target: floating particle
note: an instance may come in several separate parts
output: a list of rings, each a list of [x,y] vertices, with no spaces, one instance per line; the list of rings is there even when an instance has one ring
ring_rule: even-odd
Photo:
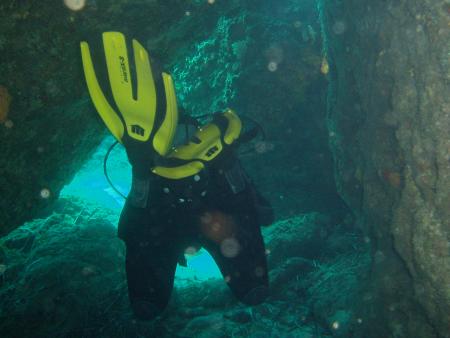
[[[4,264],[0,264],[0,274],[4,274],[7,268],[8,267]]]
[[[78,11],[82,10],[85,6],[86,4],[86,0],[64,0],[64,5],[65,3],[66,7],[73,11]]]
[[[214,4],[215,2],[215,0],[208,0],[209,5],[210,4]]]
[[[233,238],[227,238],[222,241],[220,246],[221,252],[224,256],[228,258],[232,258],[237,256],[240,250],[240,246],[237,240]]]
[[[262,277],[264,274],[264,268],[260,267],[256,267],[255,270],[255,275],[258,277]]]
[[[231,281],[231,277],[228,275],[224,277],[225,282],[228,283]]]
[[[37,152],[39,153],[43,153],[45,151],[44,147],[40,146],[37,148]]]
[[[302,26],[302,22],[298,20],[294,22],[293,25],[295,28],[300,28]]]
[[[221,229],[221,224],[217,222],[213,223],[211,226],[211,230],[214,232],[219,232]]]
[[[360,318],[358,318],[357,321],[358,324],[362,324],[363,320]]]
[[[190,246],[185,249],[185,254],[192,255],[198,254],[197,253],[198,251],[196,247],[192,246]]]
[[[400,173],[393,171],[385,170],[383,173],[383,177],[391,186],[395,188],[399,188],[401,185],[401,181],[402,181]]]
[[[266,249],[265,252],[266,255],[269,255],[271,253],[270,249]]]
[[[200,224],[199,224],[204,235],[217,243],[222,243],[224,239],[232,237],[232,235],[235,231],[236,225],[232,217],[219,211],[214,210],[214,211],[207,212],[200,216]]]
[[[199,179],[201,179],[199,175],[195,175],[194,177],[194,181],[197,182],[201,180]]]
[[[96,272],[94,268],[95,267],[90,266],[86,266],[82,268],[81,274],[84,276],[90,276],[95,274]]]
[[[255,143],[255,149],[257,153],[265,153],[274,149],[274,145],[272,144],[273,143],[262,141]]]
[[[186,16],[190,16],[191,14],[191,12],[190,11],[186,11],[185,14]]]
[[[339,326],[339,322],[336,321],[332,323],[332,328],[335,330],[339,329],[340,325]]]
[[[320,69],[321,73],[325,75],[329,73],[329,64],[326,57],[323,57]]]
[[[43,199],[47,199],[49,198],[51,194],[49,189],[45,188],[41,190],[40,195]]]
[[[346,29],[346,25],[344,21],[337,21],[333,24],[332,28],[333,32],[337,35],[339,35],[345,33]]]
[[[163,187],[163,192],[167,194],[170,192],[169,188],[165,187],[164,189]]]
[[[4,123],[4,126],[9,129],[13,128],[14,127],[14,123],[10,120],[6,120]]]
[[[12,98],[7,88],[3,86],[0,85],[0,123],[4,122],[6,123],[7,121],[10,105]]]
[[[269,63],[267,67],[269,71],[274,72],[278,69],[278,64],[275,62],[269,62]]]

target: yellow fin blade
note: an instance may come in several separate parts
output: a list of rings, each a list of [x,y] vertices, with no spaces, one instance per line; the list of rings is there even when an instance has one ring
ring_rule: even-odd
[[[155,134],[153,141],[153,145],[156,151],[161,155],[166,155],[170,149],[175,133],[177,127],[178,121],[178,111],[176,98],[174,85],[171,76],[165,73],[162,73],[166,97],[166,108],[165,117],[159,129]]]
[[[151,134],[155,118],[156,110],[156,93],[148,53],[137,40],[133,40],[133,47],[136,67],[137,87],[137,99],[133,97],[132,85],[128,55],[125,37],[122,33],[116,32],[107,32],[103,34],[103,42],[111,88],[115,102],[125,122],[129,136],[134,139],[140,141],[147,141]]]
[[[204,164],[199,161],[194,161],[175,167],[166,167],[158,166],[152,169],[153,173],[159,176],[170,179],[180,179],[192,176],[200,172],[204,168]]]
[[[80,44],[84,72],[89,92],[92,100],[96,109],[109,130],[118,141],[122,142],[124,131],[124,126],[118,115],[108,102],[99,84],[97,77],[96,77],[92,60],[88,43],[83,41]]]

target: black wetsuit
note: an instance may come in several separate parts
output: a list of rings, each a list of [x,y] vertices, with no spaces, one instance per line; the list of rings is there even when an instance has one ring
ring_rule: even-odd
[[[222,161],[195,176],[180,180],[168,180],[155,175],[138,179],[133,176],[133,186],[121,215],[119,226],[119,237],[126,242],[126,267],[129,296],[132,308],[137,317],[143,319],[151,319],[160,314],[168,304],[173,286],[177,262],[182,262],[184,251],[189,246],[204,247],[215,260],[233,294],[242,302],[252,305],[262,302],[268,294],[268,276],[265,249],[260,229],[261,222],[267,224],[273,222],[273,215],[271,207],[259,194],[236,158],[232,156],[226,163]],[[265,211],[262,219],[261,205]]]

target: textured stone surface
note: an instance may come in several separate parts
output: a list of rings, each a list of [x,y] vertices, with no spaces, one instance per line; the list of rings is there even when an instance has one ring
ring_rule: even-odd
[[[450,125],[449,78],[449,1],[432,0],[384,1],[324,1],[320,2],[325,42],[325,54],[330,64],[328,110],[330,142],[336,163],[336,175],[339,191],[357,216],[373,246],[373,267],[370,284],[360,307],[376,330],[366,330],[373,337],[389,336],[396,337],[447,337],[450,323],[450,253],[449,249],[450,221],[450,146],[449,129]]]
[[[193,279],[187,283],[176,280],[169,306],[160,318],[150,322],[138,321],[132,317],[125,283],[125,246],[116,236],[116,229],[109,211],[77,199],[59,198],[54,211],[49,217],[28,222],[0,239],[0,337],[159,337],[163,338],[186,337],[262,337],[305,338],[338,336],[349,337],[347,333],[359,325],[356,315],[347,310],[358,288],[359,280],[368,267],[369,259],[365,244],[357,234],[349,232],[341,225],[319,221],[320,215],[316,213],[304,215],[276,223],[265,231],[265,238],[271,251],[268,255],[270,269],[271,293],[267,301],[260,305],[249,307],[237,302],[222,278],[213,278],[201,281]],[[299,247],[295,252],[292,243],[314,242],[317,250],[309,252]],[[322,239],[312,238],[309,229],[323,233]],[[334,322],[339,322],[339,328],[331,328]]]

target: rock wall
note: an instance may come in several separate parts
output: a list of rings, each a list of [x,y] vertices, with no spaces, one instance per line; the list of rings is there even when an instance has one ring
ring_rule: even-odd
[[[324,35],[324,53],[330,65],[328,108],[328,122],[330,142],[336,165],[335,173],[339,191],[356,215],[373,248],[371,282],[359,301],[358,307],[367,322],[361,328],[364,337],[449,337],[450,317],[450,252],[449,247],[450,225],[450,107],[448,82],[450,77],[448,52],[450,38],[449,33],[450,5],[448,1],[434,0],[373,1],[351,0],[338,1],[322,0],[319,4]]]

